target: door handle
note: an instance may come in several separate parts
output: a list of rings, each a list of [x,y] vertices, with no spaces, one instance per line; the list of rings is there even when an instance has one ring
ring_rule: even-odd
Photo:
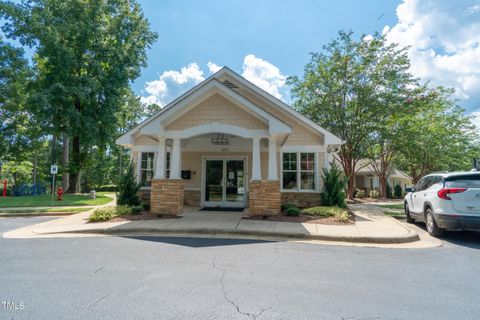
[[[424,196],[425,197],[428,195],[425,193]]]

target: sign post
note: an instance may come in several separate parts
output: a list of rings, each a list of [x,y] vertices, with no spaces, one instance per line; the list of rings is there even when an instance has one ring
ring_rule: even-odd
[[[51,204],[53,207],[53,203],[55,191],[55,179],[56,175],[58,172],[58,166],[56,164],[52,164],[54,165],[51,165],[51,174],[53,175],[52,182],[51,199]]]

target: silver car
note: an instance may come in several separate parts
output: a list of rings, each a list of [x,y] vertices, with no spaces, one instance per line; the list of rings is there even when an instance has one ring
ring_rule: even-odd
[[[416,221],[421,221],[426,223],[427,232],[434,236],[438,236],[442,234],[445,229],[468,230],[480,230],[480,172],[472,172],[436,173],[425,176],[412,188],[405,189],[408,193],[404,200],[404,205],[407,222],[412,223]]]

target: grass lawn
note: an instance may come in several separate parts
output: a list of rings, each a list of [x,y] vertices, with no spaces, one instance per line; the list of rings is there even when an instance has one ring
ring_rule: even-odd
[[[376,205],[383,208],[394,209],[401,209],[403,210],[404,208],[404,204],[402,203],[398,203],[400,204],[388,204]]]
[[[95,200],[89,199],[89,194],[65,194],[62,201],[57,201],[55,197],[52,205],[57,207],[64,206],[90,206],[106,204],[112,200],[103,193],[97,193],[97,197]],[[0,197],[0,208],[14,207],[47,206],[51,206],[51,195],[40,195],[36,196],[7,197]]]
[[[56,212],[65,213],[76,213],[86,211],[91,209],[93,207],[79,207],[81,208],[73,207],[56,207],[40,208],[36,209],[28,208],[16,207],[18,208],[0,208],[0,214],[5,213],[33,213],[31,214],[40,213],[58,213]]]
[[[392,217],[398,219],[405,219],[405,213],[402,211],[384,211],[384,214]]]

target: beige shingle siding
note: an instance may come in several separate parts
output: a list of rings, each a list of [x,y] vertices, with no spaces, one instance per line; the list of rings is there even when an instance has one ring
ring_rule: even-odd
[[[261,99],[256,98],[255,96],[245,90],[240,89],[236,92],[238,92],[247,99],[259,107],[263,109],[276,117],[291,127],[292,127],[292,132],[289,136],[284,145],[324,145],[324,136],[320,133],[316,133],[309,129],[304,126],[306,125],[298,121],[287,115],[279,108],[271,105]]]
[[[176,120],[166,126],[166,130],[183,130],[187,128],[208,123],[217,122],[234,125],[248,129],[268,129],[268,125],[244,110],[229,100],[218,94],[215,94],[199,104]]]
[[[135,145],[156,145],[156,141],[151,138],[146,136],[140,136],[135,138]]]

